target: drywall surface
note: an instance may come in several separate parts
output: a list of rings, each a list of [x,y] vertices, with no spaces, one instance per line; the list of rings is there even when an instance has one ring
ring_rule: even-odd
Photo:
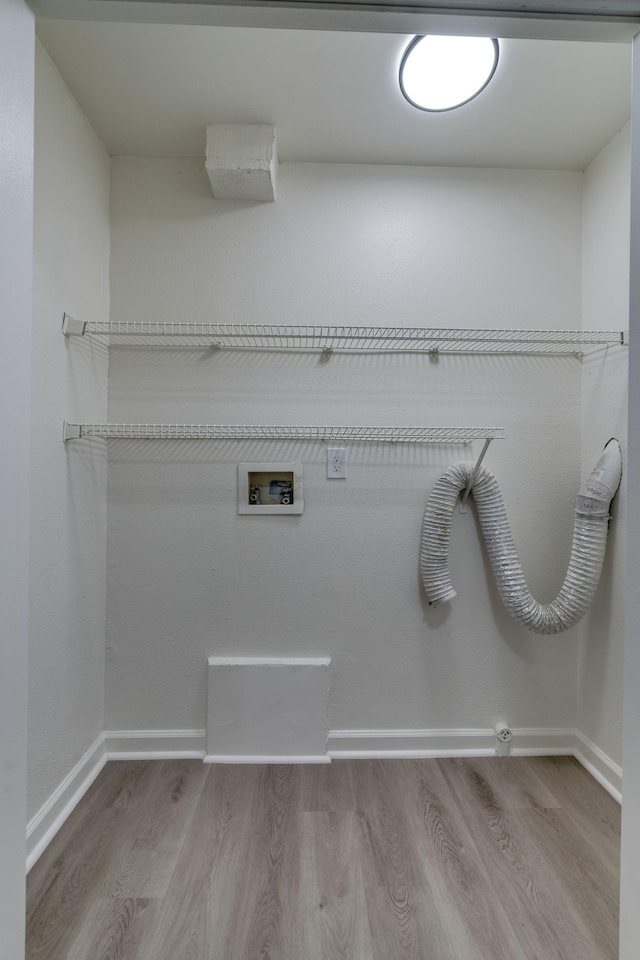
[[[109,219],[110,159],[40,44],[36,60],[36,118],[32,432],[31,450],[29,815],[33,815],[104,729],[104,620],[105,610],[106,452],[99,440],[74,446],[61,443],[62,419],[102,419],[106,413],[108,360],[105,348],[63,338],[61,329],[63,311],[81,319],[108,319]]]
[[[455,518],[451,569],[459,594],[454,604],[430,611],[419,583],[417,552],[426,497],[440,469],[479,452],[458,447],[349,446],[347,480],[327,480],[322,444],[116,441],[109,444],[107,639],[107,729],[203,728],[208,656],[331,656],[330,726],[334,729],[489,727],[502,716],[516,727],[574,727],[577,631],[549,638],[531,635],[507,616],[498,598],[473,511]],[[213,199],[202,161],[115,159],[112,164],[112,319],[444,326],[580,326],[581,174],[526,171],[281,164],[276,204],[220,203]],[[580,364],[575,358],[348,355],[297,354],[113,348],[110,363],[110,420],[130,422],[505,425],[508,439],[492,446],[486,463],[499,477],[530,587],[542,601],[553,598],[563,579],[570,552],[574,500],[580,481]],[[261,460],[303,460],[306,509],[301,517],[237,516],[237,463]]]
[[[620,490],[613,504],[607,553],[599,589],[591,609],[581,625],[578,667],[578,729],[617,764],[622,761],[622,704],[626,571],[626,458],[628,366],[628,349],[612,348],[584,359],[582,378],[582,447],[583,475],[588,477],[605,443],[613,436],[621,440],[625,467]],[[629,324],[630,133],[629,123],[594,160],[585,173],[583,204],[583,325],[586,330],[596,328],[626,330]]]
[[[33,171],[33,57],[35,35],[33,14],[21,0],[8,0],[0,5],[0,226],[0,287],[2,294],[4,333],[0,362],[0,402],[3,413],[0,431],[3,457],[0,508],[0,614],[2,626],[2,667],[0,671],[0,887],[0,940],[2,955],[17,960],[24,957],[26,774],[28,590],[28,503],[29,437],[31,358]]]
[[[638,587],[638,571],[640,567],[640,509],[629,509],[627,524],[628,533],[627,554],[629,588],[626,597],[626,622],[625,626],[623,746],[624,778],[622,820],[621,893],[620,904],[620,960],[634,960],[640,938],[640,913],[638,906],[640,895],[640,703],[640,644],[638,640],[638,624],[640,620],[640,591]],[[631,159],[630,278],[630,306],[628,475],[627,486],[630,504],[637,505],[640,492],[640,346],[638,342],[640,329],[640,40],[636,35],[633,52],[633,111]]]

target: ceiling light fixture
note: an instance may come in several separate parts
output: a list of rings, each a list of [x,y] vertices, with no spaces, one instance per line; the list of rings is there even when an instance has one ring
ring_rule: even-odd
[[[441,112],[454,109],[474,99],[487,85],[495,73],[499,56],[499,45],[495,38],[427,35],[415,37],[408,46],[402,59],[399,74],[400,87],[404,96],[414,106],[427,112]]]

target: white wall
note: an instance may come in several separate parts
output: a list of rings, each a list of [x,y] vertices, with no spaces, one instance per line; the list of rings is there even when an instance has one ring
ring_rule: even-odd
[[[2,668],[0,672],[0,891],[0,942],[3,955],[18,960],[24,957],[26,758],[28,589],[28,492],[31,347],[33,170],[33,69],[34,25],[32,13],[21,0],[8,0],[0,5],[0,225],[0,289],[2,293],[3,344],[0,353],[0,406],[3,412],[0,429],[2,456],[2,494],[0,498],[0,614],[2,626]]]
[[[629,399],[628,470],[627,487],[631,508],[628,513],[627,568],[629,572],[626,599],[626,622],[625,627],[623,749],[624,779],[622,831],[620,954],[620,960],[635,960],[640,939],[640,912],[637,907],[640,900],[640,696],[640,644],[638,640],[638,624],[640,620],[640,591],[638,587],[638,571],[640,567],[640,511],[637,506],[640,492],[640,345],[637,338],[640,333],[640,36],[635,36],[633,53],[633,89],[634,105],[632,119],[630,300]]]
[[[104,729],[104,654],[106,531],[106,451],[99,441],[64,446],[61,440],[62,419],[104,419],[106,411],[108,361],[106,348],[65,339],[60,333],[63,311],[83,320],[108,320],[109,300],[109,219],[110,161],[102,145],[84,117],[40,43],[36,51],[36,98],[33,370],[30,503],[31,515],[30,561],[29,738],[29,815],[34,814]]]
[[[626,350],[613,349],[595,354],[584,361],[582,387],[582,474],[586,477],[594,466],[605,443],[614,435],[622,442],[625,469],[620,490],[613,507],[610,535],[602,578],[593,606],[581,625],[578,667],[578,729],[618,765],[622,763],[622,709],[625,599],[626,593],[626,442],[627,428],[628,354]],[[584,174],[583,217],[583,328],[627,330],[629,319],[630,129],[629,123],[596,157]]]
[[[111,443],[109,454],[107,649],[107,729],[203,728],[207,655],[332,655],[331,725],[333,729],[486,727],[502,716],[516,726],[574,726],[577,631],[553,638],[534,637],[511,621],[500,605],[472,513],[455,521],[452,567],[460,598],[448,609],[429,611],[419,587],[417,557],[424,501],[439,469],[469,455],[460,449],[350,448],[348,481],[326,481],[321,445]],[[213,200],[201,161],[117,159],[112,164],[112,319],[478,326],[580,327],[581,292],[581,174],[553,172],[282,164],[276,204],[220,204]],[[109,419],[148,422],[367,423],[507,426],[507,441],[494,444],[487,461],[502,485],[530,586],[542,601],[552,599],[562,582],[569,556],[574,498],[580,479],[580,364],[573,358],[485,357],[335,356],[326,364],[316,356],[254,353],[111,350]],[[305,460],[305,514],[300,518],[237,517],[236,462],[278,457]]]

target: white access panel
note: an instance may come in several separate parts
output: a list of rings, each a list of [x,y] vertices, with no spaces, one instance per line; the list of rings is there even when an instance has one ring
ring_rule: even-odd
[[[330,762],[327,752],[329,675],[330,658],[245,658],[211,657],[208,661],[207,736],[207,762]]]

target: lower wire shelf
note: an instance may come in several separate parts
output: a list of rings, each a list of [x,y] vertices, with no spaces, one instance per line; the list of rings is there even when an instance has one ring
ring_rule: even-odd
[[[411,443],[441,444],[460,443],[465,444],[477,440],[489,441],[496,439],[504,439],[504,428],[407,426],[360,425],[356,426],[303,426],[257,425],[172,424],[118,423],[72,423],[63,421],[63,438],[64,442],[84,438],[170,440],[288,440]]]

